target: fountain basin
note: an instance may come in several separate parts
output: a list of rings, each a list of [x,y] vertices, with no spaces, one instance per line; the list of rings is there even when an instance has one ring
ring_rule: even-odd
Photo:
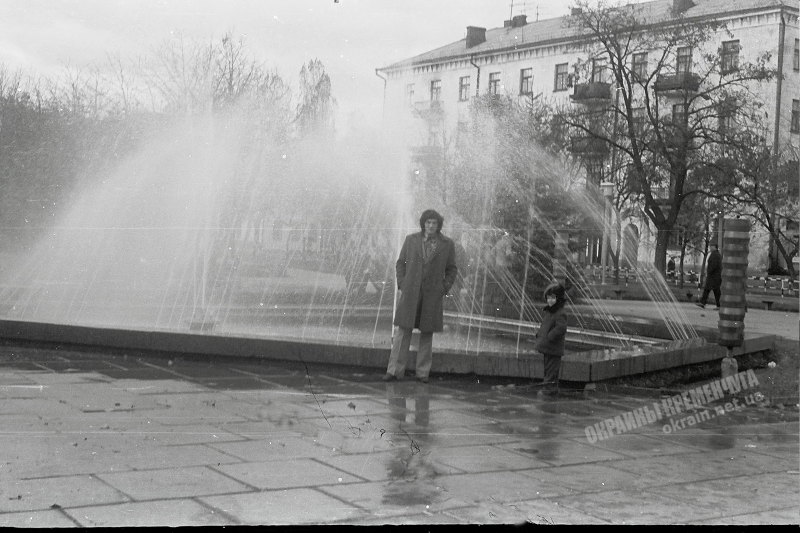
[[[169,357],[187,356],[232,357],[291,361],[304,363],[348,365],[383,371],[390,355],[388,346],[351,345],[332,342],[284,338],[250,337],[166,331],[126,329],[4,320],[0,320],[0,339],[5,341],[45,344],[61,350],[73,347],[159,354]],[[727,349],[702,339],[666,341],[661,344],[639,345],[632,348],[599,349],[566,354],[562,360],[562,376],[563,380],[588,383],[717,360],[722,360]],[[463,350],[439,349],[435,347],[435,355],[431,372],[517,378],[542,378],[543,364],[541,355],[528,352],[518,354],[497,352],[467,352]],[[776,339],[772,336],[746,335],[742,346],[733,349],[734,356],[772,350]]]

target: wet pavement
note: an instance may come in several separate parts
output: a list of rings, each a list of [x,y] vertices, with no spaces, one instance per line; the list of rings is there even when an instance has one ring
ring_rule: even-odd
[[[388,385],[379,380],[382,374],[357,368],[239,360],[188,360],[4,345],[0,353],[0,525],[30,527],[273,524],[483,524],[499,523],[638,524],[800,524],[799,432],[797,411],[743,401],[740,409],[665,433],[666,420],[645,424],[606,439],[590,441],[585,428],[654,402],[659,398],[598,392],[566,391],[555,397],[541,397],[529,382],[436,375],[428,385],[408,379]]]
[[[744,319],[746,333],[765,335],[775,335],[796,342],[800,339],[800,313],[788,311],[749,308]],[[594,312],[600,310],[613,317],[618,317],[622,319],[639,318],[662,321],[663,317],[660,310],[652,302],[646,301],[616,300],[605,299],[595,301],[595,308],[585,304],[576,307],[587,312]],[[718,329],[719,313],[712,303],[704,308],[698,308],[695,304],[683,302],[678,304],[679,310],[686,322],[696,327]],[[797,298],[785,297],[789,300]]]

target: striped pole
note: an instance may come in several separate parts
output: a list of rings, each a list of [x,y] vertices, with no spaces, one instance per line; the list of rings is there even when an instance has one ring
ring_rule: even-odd
[[[743,342],[745,309],[746,305],[746,276],[750,235],[750,222],[743,219],[725,219],[724,224],[722,259],[722,277],[720,306],[718,327],[719,331],[719,344],[728,348],[728,354],[722,363],[722,373],[724,378],[729,373],[736,373],[738,369],[735,361],[731,356],[733,347],[741,346]]]

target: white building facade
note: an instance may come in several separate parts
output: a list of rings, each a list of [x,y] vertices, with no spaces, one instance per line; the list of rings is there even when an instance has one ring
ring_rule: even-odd
[[[466,38],[376,70],[385,80],[385,127],[394,135],[403,138],[414,154],[434,153],[447,137],[453,137],[469,119],[469,101],[477,95],[496,94],[522,99],[539,98],[556,106],[577,105],[576,90],[578,81],[611,81],[596,79],[579,80],[574,77],[576,63],[589,61],[596,46],[570,20],[577,12],[558,18],[529,22],[525,15],[515,16],[497,28],[467,27]],[[679,15],[687,22],[719,22],[725,25],[725,31],[717,31],[708,46],[731,54],[722,61],[752,62],[767,51],[771,54],[767,66],[779,71],[776,79],[755,84],[752,89],[762,103],[768,130],[765,134],[774,151],[797,155],[800,144],[800,35],[798,31],[798,5],[777,0],[657,0],[638,5],[645,20],[667,25]],[[636,254],[640,260],[652,260],[647,221],[640,218],[627,221],[642,237],[642,245]],[[762,236],[751,243],[751,267],[765,266],[770,248],[768,237]],[[694,50],[690,62],[696,63],[707,50]]]

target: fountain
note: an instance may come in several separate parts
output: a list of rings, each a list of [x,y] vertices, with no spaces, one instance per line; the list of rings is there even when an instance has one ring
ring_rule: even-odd
[[[403,235],[415,229],[415,218],[423,207],[434,207],[445,215],[445,233],[455,237],[463,257],[456,291],[446,301],[446,332],[436,337],[434,371],[534,377],[542,373],[530,341],[541,318],[537,289],[528,280],[567,279],[572,302],[586,302],[589,313],[572,308],[568,352],[563,361],[565,380],[590,381],[716,358],[682,314],[662,277],[644,267],[636,275],[658,307],[672,344],[626,331],[607,310],[582,271],[569,263],[569,234],[529,207],[527,236],[515,237],[497,227],[468,225],[451,206],[430,195],[415,195],[407,186],[404,150],[374,140],[301,142],[272,145],[252,139],[241,113],[190,118],[156,132],[117,167],[104,176],[89,176],[86,187],[46,234],[5,268],[0,283],[0,336],[7,338],[174,352],[284,358],[384,367],[389,352],[394,294],[393,269]],[[598,226],[611,223],[585,190],[574,193]],[[550,252],[530,244],[533,226],[554,237]],[[521,282],[512,273],[509,262],[517,253],[527,257]]]

